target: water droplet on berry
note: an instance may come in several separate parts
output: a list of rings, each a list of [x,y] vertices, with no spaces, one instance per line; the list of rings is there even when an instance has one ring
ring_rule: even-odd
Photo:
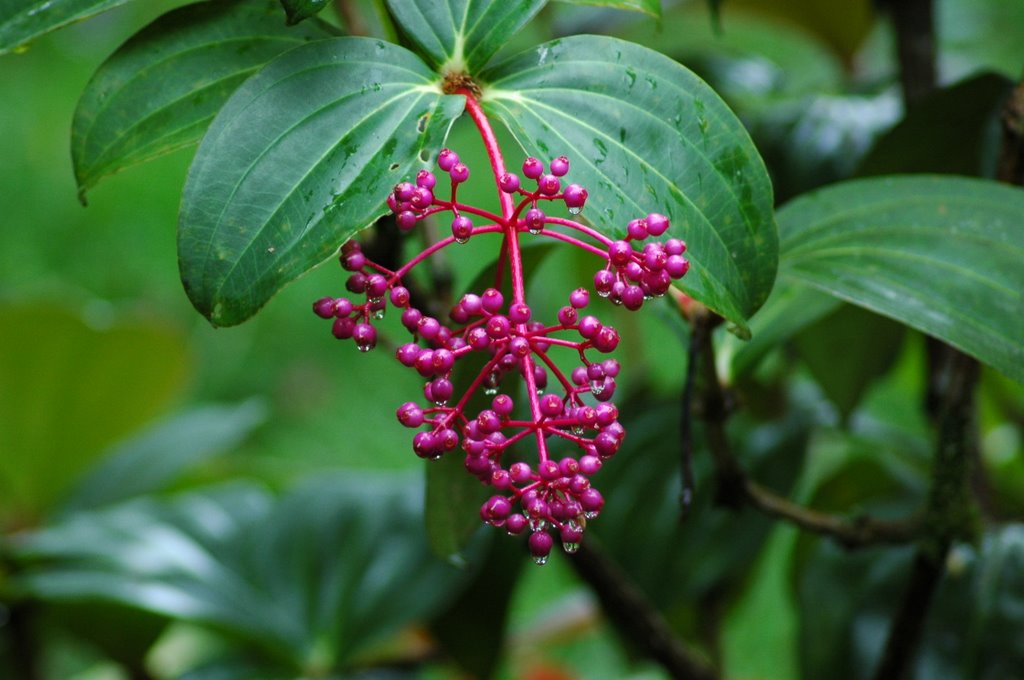
[[[568,207],[568,212],[572,215],[579,215],[582,211],[582,207],[570,207],[569,209]]]
[[[574,554],[579,551],[580,544],[577,542],[563,542],[562,545],[564,551],[568,554]]]
[[[361,344],[357,343],[357,347],[358,351],[363,352],[369,352],[372,348],[373,347],[367,344]]]
[[[589,384],[590,384],[591,393],[596,396],[600,395],[604,391],[605,385],[604,379],[602,378],[598,380],[591,380]]]
[[[455,237],[455,241],[460,244],[464,244],[468,243],[469,239],[469,237],[468,236],[460,238],[461,237]]]
[[[546,564],[548,560],[548,555],[533,555],[533,561],[538,565],[542,566]]]
[[[584,517],[589,520],[592,520],[597,518],[599,513],[595,511],[588,511],[584,512]]]
[[[374,310],[371,316],[375,320],[380,320],[384,319],[386,307],[381,307],[378,309]]]
[[[543,224],[534,226],[536,225],[531,224],[528,228],[528,232],[533,235],[540,235],[543,231]]]

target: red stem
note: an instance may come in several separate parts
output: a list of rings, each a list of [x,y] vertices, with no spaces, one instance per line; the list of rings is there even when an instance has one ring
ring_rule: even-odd
[[[525,303],[525,287],[522,260],[515,220],[515,207],[511,195],[504,192],[498,187],[499,199],[504,220],[505,242],[511,273],[514,304]],[[489,158],[497,187],[506,170],[502,154],[493,130],[479,103],[468,89],[458,91],[466,97],[466,109],[477,128],[480,134]],[[532,417],[535,422],[540,422],[542,418],[534,373],[534,363],[530,354],[521,360],[522,373],[526,384]],[[546,441],[543,433],[539,428],[536,432],[539,462],[543,463],[548,460]],[[526,324],[517,324],[517,331],[523,335],[526,331]]]

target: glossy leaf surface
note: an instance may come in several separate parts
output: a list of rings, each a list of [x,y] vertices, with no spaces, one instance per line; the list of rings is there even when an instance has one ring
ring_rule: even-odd
[[[242,82],[278,54],[311,40],[333,36],[333,31],[323,22],[308,22],[294,29],[285,26],[278,3],[273,0],[214,1],[188,5],[163,15],[125,43],[98,69],[81,96],[72,126],[72,156],[81,195],[101,178],[124,168],[197,142],[221,106]]]
[[[484,109],[507,125],[526,152],[548,160],[564,153],[573,162],[567,180],[584,185],[590,194],[582,216],[606,234],[622,236],[629,220],[654,212],[666,213],[673,221],[670,234],[687,240],[692,266],[682,288],[744,330],[746,319],[765,301],[774,280],[778,254],[777,232],[772,215],[772,188],[761,158],[738,120],[713,90],[687,69],[663,55],[633,43],[605,37],[583,36],[549,42],[503,63],[484,74]]]
[[[339,38],[312,42],[283,54],[238,89],[214,120],[196,155],[185,188],[179,224],[179,259],[183,283],[195,307],[215,325],[239,324],[258,310],[277,290],[332,255],[344,241],[386,212],[386,193],[415,166],[426,165],[441,143],[453,118],[463,110],[464,98],[442,95],[435,76],[413,53],[383,41],[364,38]]]
[[[126,3],[129,0],[0,0],[0,55],[17,50],[35,38],[41,35],[66,25],[92,16]]]
[[[515,2],[488,0],[387,0],[388,9],[407,37],[430,64],[442,72],[452,71],[474,74],[531,18],[545,5],[547,0],[523,0]]]
[[[783,256],[781,267],[785,275],[944,340],[1019,381],[1024,381],[1024,297],[1024,232],[1019,228],[1024,214],[1024,190],[967,178],[905,176],[844,182],[794,200],[779,211]]]
[[[436,611],[472,573],[452,568],[431,557],[422,531],[418,479],[361,475],[326,475],[299,485],[277,500],[261,487],[238,483],[184,494],[164,500],[145,497],[93,513],[77,513],[62,523],[21,538],[15,545],[16,555],[34,561],[45,557],[47,564],[26,569],[18,585],[30,593],[58,601],[88,598],[116,602],[196,623],[210,624],[259,649],[261,658],[287,663],[293,674],[304,668],[343,669],[353,654],[397,631],[400,627]]]

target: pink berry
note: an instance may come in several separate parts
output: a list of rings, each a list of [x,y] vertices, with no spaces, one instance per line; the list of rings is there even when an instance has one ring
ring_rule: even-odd
[[[543,163],[538,159],[534,157],[528,157],[524,162],[522,167],[523,173],[527,178],[534,179],[538,179],[543,174],[544,168]]]
[[[565,176],[569,169],[569,159],[565,156],[560,156],[550,161],[550,172],[557,177]]]
[[[438,156],[437,163],[440,169],[448,173],[459,161],[459,158],[457,154],[449,149],[442,149]]]
[[[510,173],[504,173],[499,180],[499,186],[502,191],[506,193],[515,193],[520,187],[520,181],[517,175]]]
[[[456,183],[456,184],[464,182],[469,178],[469,170],[467,166],[461,162],[454,165],[449,172],[452,182]]]
[[[656,237],[665,233],[668,229],[670,225],[669,218],[664,215],[657,213],[652,213],[646,216],[647,232]]]

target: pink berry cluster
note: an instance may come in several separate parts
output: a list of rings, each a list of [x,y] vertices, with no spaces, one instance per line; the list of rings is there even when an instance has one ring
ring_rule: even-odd
[[[599,515],[605,500],[589,479],[619,450],[625,434],[613,398],[621,364],[608,356],[620,342],[617,331],[586,311],[592,302],[587,288],[573,290],[553,321],[537,320],[526,301],[519,242],[521,234],[544,235],[578,246],[598,256],[604,264],[593,277],[596,293],[630,309],[638,309],[646,299],[663,295],[689,269],[682,240],[650,241],[637,251],[633,244],[666,233],[670,220],[656,213],[629,222],[626,239],[613,240],[576,221],[545,215],[540,202],[562,201],[572,216],[578,214],[587,202],[587,190],[576,184],[562,185],[570,163],[563,155],[547,165],[532,156],[524,161],[521,174],[537,186],[525,189],[519,175],[495,172],[505,208],[500,216],[457,201],[458,187],[469,178],[469,170],[452,150],[440,151],[436,164],[451,178],[449,199],[437,196],[438,177],[424,168],[412,182],[400,182],[386,199],[401,231],[409,231],[428,216],[451,213],[451,235],[428,248],[394,272],[368,260],[354,240],[343,245],[339,262],[349,274],[346,289],[360,298],[324,297],[312,305],[317,316],[333,320],[332,333],[339,339],[352,339],[362,352],[374,348],[378,335],[372,321],[382,318],[388,303],[401,313],[401,322],[413,338],[396,349],[397,360],[424,378],[423,400],[409,400],[396,409],[400,424],[416,430],[411,445],[417,456],[433,461],[461,449],[466,469],[495,492],[480,508],[481,519],[512,534],[528,533],[529,550],[540,565],[546,561],[557,535],[566,553],[577,551],[587,522]],[[444,320],[415,308],[401,279],[424,258],[442,248],[489,232],[503,236],[501,252],[510,270],[513,291],[509,297],[496,286],[463,295]],[[461,394],[455,394],[452,376],[456,363],[475,352],[484,365]],[[573,369],[563,372],[549,354],[556,348],[576,360]],[[479,393],[490,398],[484,409],[471,413],[470,398]],[[536,461],[524,460],[523,439],[535,441]]]

